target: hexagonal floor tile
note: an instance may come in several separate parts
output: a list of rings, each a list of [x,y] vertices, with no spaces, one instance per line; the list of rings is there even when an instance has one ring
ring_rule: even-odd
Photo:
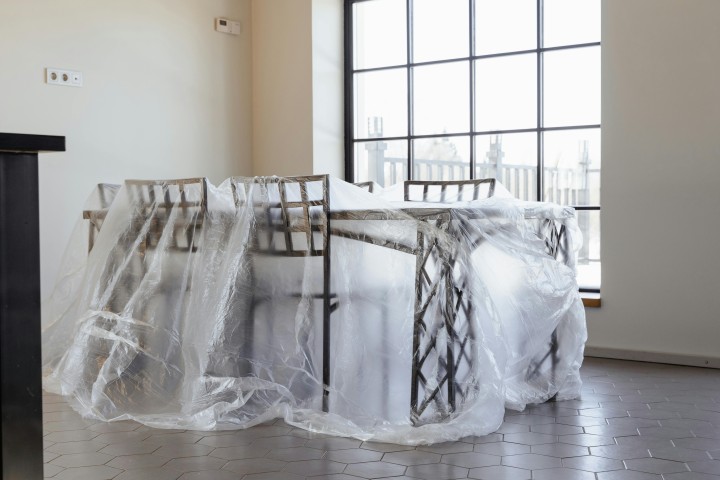
[[[282,470],[285,466],[287,462],[277,461],[264,458],[260,459],[248,459],[231,461],[221,468],[224,470],[230,470],[241,475],[246,475],[259,473],[274,472]]]
[[[108,466],[124,470],[128,470],[140,468],[146,468],[159,467],[169,462],[169,458],[157,456],[149,454],[140,454],[138,455],[119,456],[107,463]]]
[[[593,446],[608,445],[616,444],[614,438],[605,436],[588,434],[579,434],[575,435],[565,435],[559,437],[559,442],[589,447]]]
[[[632,470],[658,474],[686,472],[688,469],[684,463],[672,461],[653,458],[649,458],[645,459],[639,459],[627,460],[625,463],[628,469]]]
[[[433,463],[439,463],[442,457],[437,454],[426,452],[413,450],[409,451],[385,453],[381,461],[392,463],[408,466],[411,465]]]
[[[663,477],[659,475],[629,470],[614,470],[616,471],[601,472],[597,474],[598,480],[663,480]]]
[[[707,452],[700,450],[689,449],[680,447],[666,447],[658,447],[650,449],[650,455],[654,458],[684,462],[709,460],[709,456]]]
[[[318,459],[323,457],[324,453],[322,450],[314,449],[303,447],[294,447],[296,448],[274,449],[266,455],[268,458],[287,462],[305,460]]]
[[[621,460],[640,458],[649,458],[650,456],[648,448],[640,446],[610,445],[606,446],[590,447],[591,455],[614,459]]]
[[[699,461],[689,462],[688,465],[691,471],[696,472],[720,476],[720,461],[716,460],[706,460],[704,461]]]
[[[416,450],[440,454],[460,453],[473,451],[473,443],[457,442],[445,442],[443,443],[428,445],[418,446]]]
[[[53,479],[56,480],[111,480],[123,471],[121,470],[105,466],[89,466],[87,467],[69,468],[57,474]]]
[[[535,445],[531,447],[531,452],[537,454],[546,455],[561,458],[575,457],[589,455],[589,448],[577,445],[558,443],[554,444]]]
[[[469,478],[484,480],[530,480],[533,473],[529,470],[506,466],[491,466],[472,469],[469,472]]]
[[[208,471],[196,472],[191,472],[185,473],[178,478],[178,480],[237,480],[238,476],[234,473],[229,471],[215,470],[206,470]]]
[[[384,462],[369,462],[365,463],[349,464],[344,471],[348,474],[370,479],[403,475],[406,471],[406,467],[401,465]]]
[[[200,444],[190,444],[181,443],[177,444],[167,444],[159,448],[153,452],[153,455],[170,458],[194,457],[197,456],[205,456],[212,452],[213,448],[209,446]]]
[[[211,456],[228,460],[236,460],[250,458],[258,458],[263,457],[271,451],[267,448],[254,446],[249,445],[247,446],[237,446],[216,448],[210,452]]]
[[[194,457],[176,458],[169,461],[164,467],[182,472],[198,471],[203,470],[211,470],[220,469],[227,463],[225,460],[212,457],[205,456],[203,457]]]
[[[501,456],[530,453],[530,446],[517,443],[505,442],[490,442],[492,443],[477,444],[474,448],[475,452]]]
[[[533,480],[595,480],[595,476],[592,472],[583,471],[567,468],[550,468],[552,469],[534,470],[532,476]]]
[[[553,416],[549,416],[533,414],[526,414],[524,415],[514,415],[505,417],[505,422],[509,423],[525,425],[555,424],[555,419]]]
[[[578,434],[583,433],[583,428],[579,426],[568,425],[555,423],[553,424],[547,424],[531,425],[531,432],[536,433],[540,433],[554,435],[561,435]]]
[[[523,454],[517,455],[502,457],[502,464],[508,466],[532,470],[550,468],[561,468],[562,464],[559,458],[535,454]]]
[[[473,452],[466,452],[468,453],[463,453],[443,455],[442,459],[442,463],[453,465],[466,468],[473,468],[496,465],[500,465],[501,461],[501,457],[499,456]]]
[[[310,460],[293,462],[289,463],[285,466],[283,471],[307,477],[332,474],[343,472],[346,467],[346,464],[336,462],[323,459],[321,460]]]
[[[517,433],[504,435],[504,440],[507,442],[529,445],[533,445],[551,443],[557,442],[558,437],[554,435],[550,435],[538,433]]]
[[[714,439],[698,438],[685,438],[683,439],[674,440],[673,442],[676,446],[681,447],[700,450],[708,451],[717,449],[719,441]]]
[[[427,464],[425,465],[414,465],[407,468],[406,475],[412,477],[427,480],[452,480],[456,479],[467,478],[469,469],[447,464]]]
[[[357,463],[379,461],[382,459],[383,453],[369,450],[359,449],[350,449],[348,450],[336,450],[327,452],[324,458],[334,461],[347,464],[353,463]]]
[[[99,453],[81,453],[77,454],[73,454],[63,455],[57,458],[53,459],[51,463],[58,466],[66,468],[75,467],[98,466],[103,465],[113,459],[113,456]]]
[[[562,460],[563,467],[593,472],[598,472],[616,470],[624,470],[625,467],[622,461],[600,457],[590,456],[583,456],[579,457],[566,458]]]

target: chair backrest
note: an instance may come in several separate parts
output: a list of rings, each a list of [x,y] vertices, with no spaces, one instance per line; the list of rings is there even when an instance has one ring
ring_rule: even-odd
[[[194,209],[199,209],[204,213],[207,206],[207,178],[196,178],[165,180],[126,180],[125,184],[128,191],[129,200],[138,207],[151,207],[157,205],[158,208],[171,209],[176,206],[185,212]]]
[[[374,193],[374,191],[376,183],[372,181],[369,181],[365,182],[361,182],[352,184],[367,191],[370,193]]]
[[[416,201],[442,203],[449,203],[459,201],[466,201],[492,197],[494,193],[496,180],[493,178],[487,178],[483,179],[442,181],[424,181],[410,180],[404,182],[404,197],[405,201]]]
[[[171,212],[175,208],[179,209],[182,221],[177,222],[173,232],[172,247],[189,248],[195,251],[194,238],[194,228],[202,225],[207,209],[207,178],[197,178],[162,180],[126,180],[125,184],[129,201],[135,210],[136,219],[141,222],[152,220],[152,225],[148,233],[147,246],[155,246],[164,229]],[[181,247],[179,242],[183,236],[187,245]]]
[[[231,182],[236,208],[252,208],[255,222],[252,243],[253,251],[265,254],[280,256],[327,256],[328,247],[329,191],[328,175],[280,177],[232,177]]]
[[[91,203],[90,208],[83,211],[83,219],[89,220],[88,239],[88,253],[92,250],[95,240],[101,229],[109,209],[113,202],[120,188],[120,185],[105,183],[100,183],[97,186],[89,203]]]

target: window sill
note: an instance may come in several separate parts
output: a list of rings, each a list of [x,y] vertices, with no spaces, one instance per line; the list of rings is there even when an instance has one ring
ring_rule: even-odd
[[[593,293],[581,292],[581,297],[585,308],[601,308],[601,298],[599,293]]]

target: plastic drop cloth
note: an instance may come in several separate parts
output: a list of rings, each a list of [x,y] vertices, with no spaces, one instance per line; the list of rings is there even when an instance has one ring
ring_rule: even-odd
[[[575,255],[582,241],[572,209],[544,203],[517,201],[497,184],[495,196],[477,201],[445,195],[444,202],[402,202],[402,186],[370,192],[330,177],[325,208],[322,182],[308,182],[304,199],[297,184],[278,177],[230,178],[220,185],[186,184],[182,195],[175,184],[161,182],[140,196],[131,184],[113,191],[112,200],[94,191],[67,249],[56,287],[43,309],[44,388],[65,395],[82,415],[108,421],[132,419],[153,427],[206,430],[245,428],[279,417],[292,425],[316,432],[403,444],[428,444],[490,433],[501,425],[505,407],[522,410],[526,404],[577,397],[586,331],[584,313],[575,278]],[[322,233],[329,226],[329,254]],[[331,307],[327,326],[326,299]]]

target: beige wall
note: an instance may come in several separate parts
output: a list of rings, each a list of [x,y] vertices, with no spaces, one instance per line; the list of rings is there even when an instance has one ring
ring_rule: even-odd
[[[312,0],[252,0],[253,46],[253,98],[252,107],[253,131],[253,174],[258,175],[300,175],[312,173],[312,137]]]
[[[252,0],[253,41],[253,171],[255,175],[305,175],[313,173],[328,173],[343,178],[343,163],[342,0]]]
[[[602,308],[588,312],[589,346],[720,358],[720,186],[720,56],[719,2],[715,0],[603,0],[603,53],[602,122],[603,126],[602,217]]]
[[[41,209],[41,249],[43,294],[47,294],[57,270],[62,251],[88,192],[97,182],[120,182],[126,178],[173,178],[206,175],[216,182],[230,175],[251,174],[251,35],[250,0],[125,0],[116,2],[92,0],[1,0],[0,15],[0,132],[66,135],[68,152],[43,156],[40,161]],[[60,87],[44,84],[44,70],[47,66],[83,71],[85,86],[81,88]],[[214,17],[223,16],[242,21],[243,31],[238,37],[214,32]]]

